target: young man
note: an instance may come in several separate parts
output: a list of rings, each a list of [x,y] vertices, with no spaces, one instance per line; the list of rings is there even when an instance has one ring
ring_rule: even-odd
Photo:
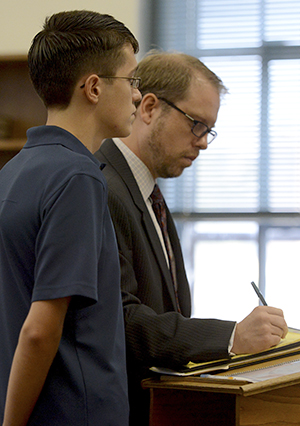
[[[109,205],[117,236],[121,266],[121,279],[123,295],[123,307],[125,315],[131,425],[148,425],[147,410],[148,402],[140,386],[141,379],[149,375],[150,366],[177,367],[192,361],[196,362],[229,357],[230,352],[239,353],[260,351],[278,343],[288,330],[281,310],[269,307],[258,307],[239,324],[214,319],[208,320],[190,319],[190,295],[180,245],[172,217],[166,206],[167,237],[163,235],[154,212],[156,200],[151,196],[157,177],[169,178],[179,176],[185,168],[190,166],[199,154],[216,135],[212,129],[215,124],[220,104],[220,96],[225,89],[220,79],[197,59],[187,55],[172,53],[154,53],[140,61],[136,75],[142,78],[141,90],[143,97],[138,107],[132,133],[127,139],[106,140],[95,156],[106,164],[104,171],[109,186]],[[175,263],[175,272],[171,269]]]
[[[114,232],[107,205],[107,187],[98,162],[93,155],[104,138],[129,136],[136,109],[135,104],[141,97],[134,73],[137,65],[135,54],[138,50],[138,42],[124,25],[110,16],[88,11],[70,11],[56,14],[46,20],[43,30],[37,34],[32,43],[28,56],[30,74],[35,88],[47,107],[48,114],[46,126],[29,129],[27,142],[21,152],[0,171],[0,420],[3,425],[84,426],[126,426],[128,422],[128,408],[124,329],[121,301],[118,251]]]

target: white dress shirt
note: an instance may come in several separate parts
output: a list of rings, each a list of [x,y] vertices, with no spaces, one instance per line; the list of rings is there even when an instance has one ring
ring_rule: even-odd
[[[114,137],[113,141],[120,150],[125,158],[134,176],[142,195],[159,237],[165,256],[168,266],[169,262],[166,247],[164,241],[162,232],[152,207],[152,201],[150,196],[154,188],[155,183],[156,183],[148,168],[120,139]]]

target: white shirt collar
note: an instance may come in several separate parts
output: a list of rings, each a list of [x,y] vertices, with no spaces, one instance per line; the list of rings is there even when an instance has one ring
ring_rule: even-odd
[[[132,152],[130,148],[128,148],[124,142],[117,138],[112,139],[116,145],[120,150],[125,158],[133,174],[141,192],[145,202],[150,196],[153,190],[155,183],[155,181],[152,176],[150,171],[144,163]]]

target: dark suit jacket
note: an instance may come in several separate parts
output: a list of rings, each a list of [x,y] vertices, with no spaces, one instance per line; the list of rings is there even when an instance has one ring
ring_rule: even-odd
[[[124,157],[112,140],[106,140],[95,155],[102,162],[106,164],[103,172],[108,182],[109,192],[108,202],[118,241],[121,270],[121,279],[126,335],[130,401],[133,419],[142,406],[140,380],[149,375],[148,368],[152,366],[179,367],[191,361],[199,362],[228,356],[228,345],[235,323],[211,319],[189,319],[191,305],[189,287],[186,276],[179,239],[170,213],[167,209],[168,232],[176,261],[179,300],[181,313],[177,312],[174,290],[170,275],[157,233],[134,177]],[[145,425],[139,420],[131,421],[131,425]]]

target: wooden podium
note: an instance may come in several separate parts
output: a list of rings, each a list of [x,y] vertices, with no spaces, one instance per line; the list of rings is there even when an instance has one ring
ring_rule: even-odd
[[[251,383],[241,380],[235,380],[219,376],[213,379],[192,376],[186,377],[163,376],[144,380],[142,384],[145,389],[150,389],[150,426],[241,426],[300,425],[300,372],[255,383]]]

